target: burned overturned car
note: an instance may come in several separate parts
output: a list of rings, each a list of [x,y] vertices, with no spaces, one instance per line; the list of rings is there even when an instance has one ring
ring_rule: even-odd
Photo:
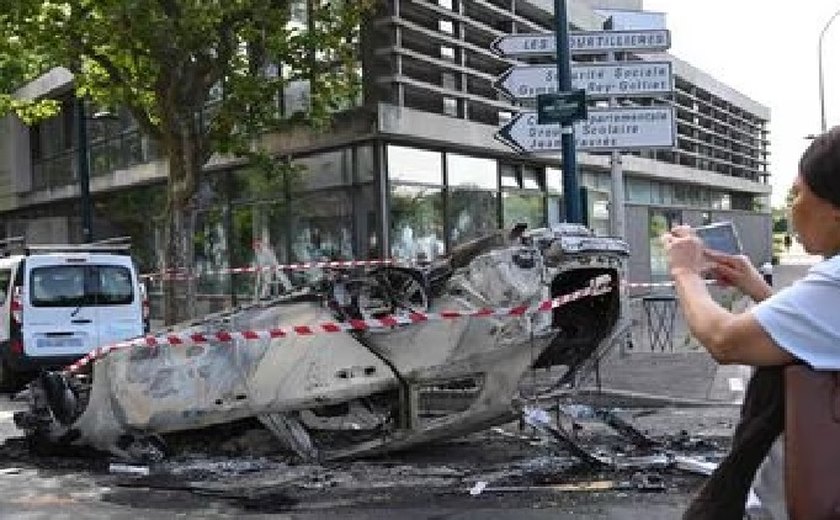
[[[79,370],[44,374],[28,387],[29,409],[16,415],[14,420],[33,442],[87,446],[129,459],[149,457],[161,435],[255,417],[286,447],[305,459],[324,460],[380,454],[483,429],[515,418],[522,377],[535,367],[566,366],[548,386],[569,385],[609,348],[626,337],[628,326],[623,292],[627,247],[621,240],[593,236],[584,226],[562,225],[554,228],[498,233],[461,246],[443,260],[421,266],[386,266],[359,270],[328,270],[304,289],[207,318],[186,328],[167,331],[127,348],[115,349]]]

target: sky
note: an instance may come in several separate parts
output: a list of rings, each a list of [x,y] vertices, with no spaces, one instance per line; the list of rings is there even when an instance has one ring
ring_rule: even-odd
[[[821,128],[818,55],[819,35],[834,14],[840,10],[840,0],[643,0],[645,10],[665,13],[667,26],[671,33],[671,53],[758,102],[770,108],[770,166],[773,206],[783,205],[785,196],[795,177],[799,158],[809,142],[805,136],[819,132]],[[840,15],[827,28],[823,40],[824,102],[828,129],[840,122]]]

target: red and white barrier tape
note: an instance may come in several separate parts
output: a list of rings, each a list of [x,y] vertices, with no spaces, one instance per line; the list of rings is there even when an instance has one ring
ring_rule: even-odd
[[[376,260],[357,260],[323,261],[284,264],[259,267],[254,266],[233,268],[204,272],[200,275],[229,274],[237,274],[276,271],[295,270],[305,270],[315,268],[345,268],[367,266],[375,266],[388,265],[392,264],[395,260],[387,259],[380,259]],[[149,273],[141,274],[139,278],[146,279],[158,279],[162,277],[169,279],[178,279],[182,280],[200,276],[195,274],[189,275],[182,272],[170,272],[163,275],[160,273]]]
[[[622,285],[631,288],[673,288],[676,284],[672,281],[666,281],[664,282],[623,282]],[[721,282],[717,280],[711,279],[705,279],[704,281],[706,285],[712,285],[721,284]]]
[[[221,331],[207,334],[195,333],[175,333],[159,336],[148,336],[96,348],[63,370],[68,373],[73,373],[114,351],[134,347],[185,346],[196,344],[206,344],[213,341],[228,342],[239,340],[263,340],[299,336],[388,328],[432,321],[452,320],[461,318],[518,317],[549,311],[580,299],[605,294],[611,291],[608,275],[602,275],[592,280],[588,287],[535,304],[492,309],[484,308],[473,311],[442,311],[434,313],[413,312],[405,315],[391,315],[379,318],[357,319],[340,322],[328,322],[315,325],[305,325],[254,331]]]

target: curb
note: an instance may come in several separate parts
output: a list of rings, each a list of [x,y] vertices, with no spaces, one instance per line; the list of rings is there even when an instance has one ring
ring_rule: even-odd
[[[540,396],[537,400],[544,401],[556,398],[572,398],[582,403],[602,407],[626,408],[703,407],[741,407],[741,401],[728,401],[686,398],[638,392],[628,390],[605,388],[582,388],[562,390]]]

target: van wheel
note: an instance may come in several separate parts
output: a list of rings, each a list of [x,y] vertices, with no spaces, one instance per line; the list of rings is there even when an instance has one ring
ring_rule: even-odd
[[[0,357],[0,392],[10,392],[14,390],[17,382],[17,375],[9,366],[6,360]]]

